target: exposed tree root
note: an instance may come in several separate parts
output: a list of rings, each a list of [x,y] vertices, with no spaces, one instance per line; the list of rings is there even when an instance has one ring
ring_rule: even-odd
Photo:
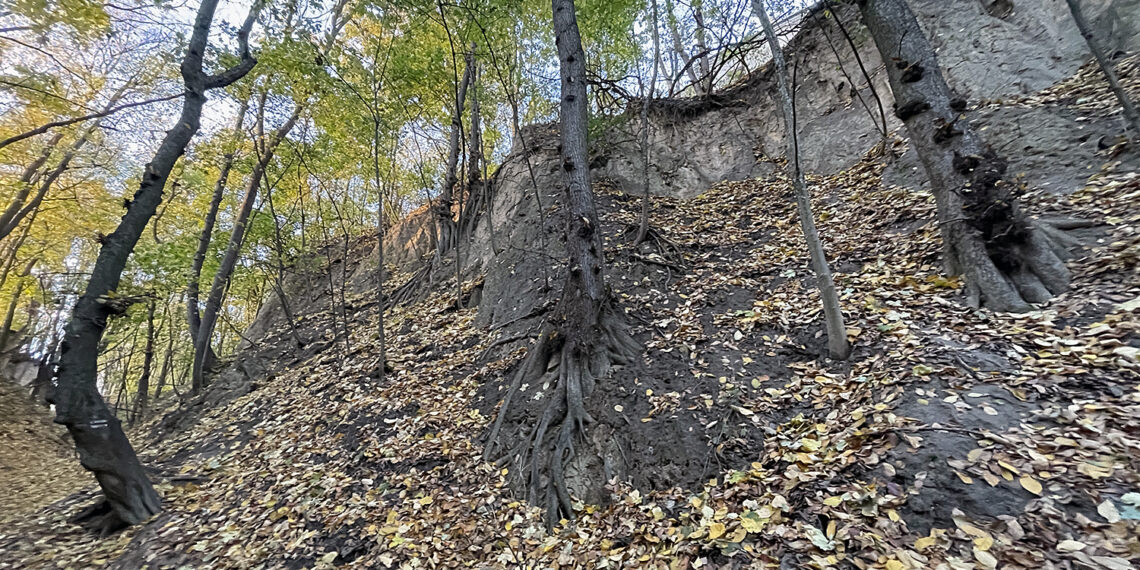
[[[385,310],[414,301],[421,295],[424,290],[424,284],[428,279],[434,267],[434,263],[430,262],[424,264],[424,266],[414,272],[411,277],[397,288],[388,297],[384,307]]]
[[[1030,310],[1033,304],[1041,303],[1068,291],[1072,276],[1065,264],[1083,244],[1079,239],[1060,227],[1048,221],[1028,219],[1014,212],[1005,219],[1014,221],[1001,226],[992,225],[984,228],[958,229],[952,232],[952,241],[948,250],[948,268],[951,272],[965,274],[967,283],[967,298],[969,305],[975,308],[984,305],[995,310],[1022,312]],[[1090,221],[1066,219],[1062,225],[1071,228],[1092,226]]]
[[[595,330],[581,338],[570,338],[553,323],[545,323],[536,342],[517,371],[489,434],[483,458],[489,461],[498,455],[497,465],[512,465],[519,488],[523,489],[529,502],[545,508],[547,525],[551,527],[562,519],[574,519],[574,512],[565,468],[578,451],[575,444],[595,420],[588,410],[586,402],[599,380],[605,377],[612,366],[629,363],[640,354],[641,348],[629,333],[625,319],[611,307],[604,307]],[[544,386],[545,398],[537,418],[528,431],[524,426],[511,443],[503,441],[503,426],[523,384]]]

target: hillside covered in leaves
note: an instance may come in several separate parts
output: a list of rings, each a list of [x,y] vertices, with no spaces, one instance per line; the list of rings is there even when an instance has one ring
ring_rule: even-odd
[[[1033,194],[1033,216],[1095,219],[1074,271],[1073,291],[1027,314],[999,314],[962,306],[960,282],[942,277],[933,202],[924,191],[883,182],[889,158],[871,155],[836,175],[811,179],[820,227],[835,266],[854,354],[845,363],[823,358],[822,323],[787,180],[780,176],[719,184],[691,200],[654,198],[656,241],[632,247],[628,231],[636,224],[638,200],[600,182],[596,189],[613,287],[645,353],[590,396],[605,404],[590,433],[614,433],[627,470],[609,482],[601,502],[577,502],[578,518],[546,529],[540,512],[518,497],[509,469],[482,459],[485,439],[534,329],[537,314],[516,323],[479,325],[481,279],[465,280],[466,308],[455,310],[445,267],[435,288],[392,310],[388,351],[392,371],[380,382],[368,291],[347,291],[343,307],[325,308],[318,295],[297,320],[310,353],[273,353],[274,370],[227,403],[207,410],[186,430],[165,434],[163,416],[133,431],[167,506],[153,521],[104,539],[66,521],[94,495],[81,481],[55,480],[54,493],[27,493],[44,507],[28,517],[8,510],[0,537],[1,567],[226,568],[609,567],[679,568],[810,567],[911,568],[1132,568],[1140,556],[1140,363],[1140,273],[1140,175],[1120,165],[1109,148],[1086,182],[1069,195]],[[1049,92],[1006,105],[1076,105],[1080,113],[1096,113],[1108,93],[1085,71]],[[278,321],[247,350],[287,343],[292,333]],[[366,266],[371,239],[339,262]],[[350,337],[337,341],[336,311],[347,310]],[[545,386],[521,386],[517,398],[538,398]],[[55,502],[64,485],[74,494]],[[396,289],[409,275],[388,280]],[[886,156],[904,151],[901,141]]]
[[[184,123],[165,133],[142,175],[114,232],[83,238],[87,225],[104,228],[105,209],[60,221],[64,208],[107,201],[115,176],[78,174],[130,146],[97,121],[75,139],[56,138],[33,160],[34,130],[0,139],[0,158],[35,161],[9,186],[17,234],[0,236],[0,290],[11,295],[0,350],[0,569],[364,568],[588,568],[1129,569],[1140,565],[1140,137],[1130,130],[1128,100],[1140,97],[1140,64],[1128,1],[1109,2],[1088,22],[1050,28],[1061,3],[955,2],[876,0],[851,4],[692,3],[679,21],[675,5],[553,1],[555,38],[529,20],[513,28],[492,16],[536,14],[540,6],[355,3],[325,5],[256,3],[240,26],[220,26],[238,48],[223,55],[209,25],[195,27],[180,67]],[[209,144],[174,143],[220,97],[237,106],[232,127],[209,127]],[[56,22],[111,42],[99,7]],[[45,119],[31,100],[0,134]],[[231,170],[245,188],[240,202],[225,194]],[[9,71],[22,82],[40,73],[31,64]],[[21,6],[17,16],[35,24],[41,8]],[[537,61],[560,61],[553,81]],[[206,0],[197,9],[198,24],[217,4]],[[125,92],[160,77],[132,77]],[[740,31],[753,15],[762,31]]]

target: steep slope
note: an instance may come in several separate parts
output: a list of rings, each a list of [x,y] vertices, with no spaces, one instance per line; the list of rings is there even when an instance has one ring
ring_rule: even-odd
[[[1028,199],[1039,216],[1082,216],[1100,223],[1074,268],[1074,290],[1032,314],[999,315],[962,308],[959,283],[940,277],[934,205],[905,165],[868,156],[813,182],[821,233],[834,263],[855,353],[845,364],[824,360],[818,304],[786,181],[778,176],[715,183],[709,190],[653,200],[654,224],[664,239],[636,248],[628,245],[639,202],[614,183],[597,183],[612,286],[646,351],[643,361],[614,371],[588,403],[598,414],[581,446],[572,486],[583,503],[578,520],[546,533],[540,513],[519,500],[517,472],[482,460],[483,444],[505,394],[513,390],[522,404],[508,409],[503,428],[520,433],[532,422],[545,386],[511,386],[513,374],[561,279],[557,136],[551,127],[533,127],[497,173],[495,199],[462,253],[466,270],[464,311],[449,306],[455,285],[448,259],[436,272],[416,272],[416,239],[400,255],[409,262],[388,279],[393,289],[411,281],[415,294],[389,312],[391,373],[383,385],[376,380],[374,236],[330,246],[289,278],[300,348],[275,299],[269,299],[244,351],[191,413],[172,414],[135,433],[166,501],[167,511],[146,525],[103,540],[65,522],[93,497],[87,491],[2,527],[0,567],[563,567],[828,567],[925,568],[1058,567],[1129,568],[1137,562],[1140,477],[1140,271],[1140,175],[1112,160],[1111,146],[1080,165],[1093,176],[1062,196],[1034,190]],[[1104,133],[1111,132],[1110,96],[1089,69],[1052,89],[977,109],[976,117],[1069,116]],[[419,216],[393,233],[404,236],[430,236]],[[1126,65],[1130,88],[1140,92],[1135,60]],[[996,118],[990,133],[1014,130]]]
[[[90,478],[75,459],[72,445],[63,428],[52,424],[43,407],[36,404],[24,388],[5,378],[0,378],[0,450],[0,511],[11,517],[21,517],[40,509],[70,494],[76,486],[87,482]]]

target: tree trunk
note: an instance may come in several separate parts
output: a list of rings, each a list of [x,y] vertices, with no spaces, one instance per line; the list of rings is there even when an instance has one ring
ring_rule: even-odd
[[[577,453],[598,453],[585,445],[575,447],[574,442],[594,420],[584,404],[596,385],[612,364],[630,362],[641,350],[629,334],[620,312],[615,311],[605,289],[603,246],[590,183],[587,147],[587,107],[584,57],[573,0],[552,0],[553,19],[560,64],[561,88],[560,107],[563,172],[565,176],[565,240],[568,257],[567,277],[559,303],[514,379],[490,433],[484,455],[486,459],[502,444],[510,443],[505,459],[512,463],[519,479],[525,483],[529,502],[545,508],[547,525],[551,527],[561,518],[575,518],[565,467]],[[500,439],[499,435],[511,401],[523,382],[541,382],[553,363],[558,379],[549,391],[533,429],[524,428],[514,437]],[[605,482],[586,477],[583,482],[597,487]]]
[[[1069,289],[1070,275],[1061,258],[1066,254],[1063,245],[1047,234],[1049,229],[1028,219],[1019,203],[1016,184],[1004,180],[1006,164],[957,112],[933,49],[915,17],[904,0],[866,0],[859,3],[862,16],[880,52],[896,100],[895,113],[903,121],[931,183],[941,227],[947,272],[965,275],[969,302],[1001,311],[1028,311],[1031,303],[1040,303]]]
[[[1106,78],[1110,88],[1121,105],[1126,128],[1130,131],[1131,138],[1140,143],[1140,115],[1130,97],[1121,86],[1113,63],[1108,57],[1093,32],[1080,7],[1078,0],[1065,0],[1068,6],[1077,27]]]
[[[0,327],[0,350],[6,349],[8,344],[9,336],[12,332],[12,328],[15,316],[27,277],[37,262],[39,258],[32,258],[19,275],[19,279],[15,287],[6,312],[3,323]]]
[[[454,217],[452,210],[454,205],[453,191],[458,181],[457,168],[463,127],[462,122],[463,109],[469,82],[473,69],[469,58],[465,71],[456,89],[455,104],[453,112],[448,154],[444,179],[439,198],[436,205],[439,230],[439,237],[437,247],[437,254],[440,259],[452,247],[456,245],[458,240]]]
[[[192,382],[192,393],[198,395],[205,386],[205,368],[207,351],[216,325],[221,303],[231,275],[236,264],[244,238],[245,230],[256,199],[261,181],[277,147],[299,120],[304,105],[298,104],[290,117],[271,137],[262,150],[262,154],[250,175],[244,196],[232,229],[227,248],[213,281],[203,314],[198,336],[195,342]]]
[[[142,522],[161,510],[161,503],[118,420],[107,407],[98,390],[98,363],[99,346],[109,318],[117,311],[112,300],[128,258],[160,203],[169,174],[199,127],[207,89],[223,87],[245,75],[256,62],[248,50],[248,37],[260,4],[255,4],[238,34],[242,55],[241,63],[217,75],[208,76],[201,70],[217,0],[203,0],[199,5],[187,51],[181,65],[185,88],[181,114],[175,126],[168,131],[151,161],[145,168],[139,188],[116,230],[105,239],[85,290],[72,313],[61,346],[57,388],[51,396],[56,409],[55,421],[66,426],[76,446],[81,464],[96,476],[110,508],[109,516],[103,520],[105,530]]]
[[[154,323],[155,303],[153,299],[149,303],[147,317],[147,336],[144,351],[144,357],[143,368],[138,381],[136,397],[130,419],[131,426],[147,413],[149,386],[149,382],[153,360],[155,334]]]
[[[191,273],[187,287],[186,315],[192,343],[196,346],[198,342],[201,320],[199,304],[201,273],[211,240],[218,213],[225,191],[235,158],[236,148],[230,150],[223,155],[223,159],[209,207],[204,218],[204,223],[192,262]],[[239,109],[233,131],[233,141],[235,145],[241,140],[245,115],[248,110],[249,100],[244,98]],[[217,357],[211,343],[207,340],[204,368],[208,370],[215,368]]]
[[[703,86],[692,64],[680,34],[677,20],[671,0],[666,0],[666,19],[673,45],[673,49],[684,68],[697,95],[704,95]],[[672,78],[674,82],[679,79],[679,76]]]
[[[709,60],[709,51],[706,41],[706,28],[703,17],[703,0],[692,0],[691,6],[695,27],[696,56],[700,72],[700,85],[697,92],[706,94],[712,93],[714,81],[712,70]]]
[[[660,57],[660,47],[658,27],[658,6],[656,0],[651,0],[651,32],[653,51],[653,60],[649,83],[643,94],[644,98],[641,111],[640,122],[640,136],[642,160],[643,193],[638,232],[635,237],[634,245],[641,244],[649,234],[650,194],[650,156],[648,111],[654,95],[657,79],[658,64]]]
[[[752,0],[753,12],[760,20],[773,56],[778,86],[778,94],[783,112],[786,127],[788,174],[792,181],[799,215],[823,303],[823,310],[828,338],[829,353],[833,359],[847,359],[849,349],[842,313],[829,265],[815,223],[810,202],[810,193],[800,163],[798,137],[793,88],[789,83],[788,71],[779,39],[768,16],[762,0]]]
[[[42,150],[40,155],[30,164],[25,168],[18,183],[19,189],[3,213],[0,213],[0,228],[8,227],[17,214],[21,211],[33,186],[42,175],[41,169],[63,137],[63,133],[57,133]]]
[[[102,125],[102,119],[97,119],[83,130],[80,135],[64,153],[57,165],[49,172],[42,176],[37,176],[36,182],[39,186],[35,195],[27,205],[19,206],[28,195],[31,183],[22,185],[20,192],[7,209],[0,217],[0,239],[4,238],[17,228],[24,217],[37,209],[54,183],[69,167],[71,161],[87,142],[92,134]],[[105,106],[105,110],[112,109],[125,94],[133,82],[129,80],[115,92]],[[49,149],[59,140],[58,134]]]

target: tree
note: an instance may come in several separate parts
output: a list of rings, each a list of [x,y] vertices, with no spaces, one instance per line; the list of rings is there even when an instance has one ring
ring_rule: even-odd
[[[237,148],[232,148],[224,151],[220,168],[198,241],[197,247],[192,260],[190,275],[186,291],[186,306],[187,322],[193,344],[197,347],[201,325],[201,315],[199,305],[200,284],[202,270],[209,248],[218,213],[235,159]],[[235,120],[232,143],[236,146],[241,139],[245,116],[248,109],[248,98],[243,98]],[[217,359],[211,342],[207,339],[203,365],[204,369],[212,369]]]
[[[209,75],[204,71],[203,61],[218,0],[203,0],[196,14],[191,37],[180,67],[185,90],[179,121],[167,133],[144,172],[141,183],[116,230],[105,238],[85,290],[74,308],[61,345],[57,387],[49,401],[57,407],[55,421],[66,426],[74,441],[83,467],[94,473],[103,491],[107,508],[93,510],[90,515],[104,515],[100,522],[105,530],[142,522],[162,509],[161,504],[118,419],[107,407],[99,391],[97,364],[100,342],[110,317],[126,310],[116,292],[126,263],[141,235],[162,201],[163,191],[171,171],[198,129],[208,90],[224,87],[246,75],[256,62],[248,47],[248,37],[261,5],[256,2],[237,34],[241,56],[239,63],[217,74]]]
[[[552,0],[553,20],[561,78],[560,117],[562,168],[565,178],[564,204],[566,220],[564,235],[568,259],[567,274],[560,301],[516,375],[491,432],[483,457],[488,458],[500,444],[499,433],[512,397],[523,382],[540,382],[551,361],[557,362],[557,384],[553,386],[531,437],[518,442],[506,453],[526,478],[528,501],[545,508],[547,525],[552,526],[562,518],[575,518],[563,468],[575,453],[574,440],[594,421],[584,402],[612,364],[628,363],[642,351],[629,333],[623,318],[615,311],[605,283],[603,246],[589,174],[587,138],[588,114],[585,59],[573,0]]]
[[[660,49],[658,17],[658,6],[656,0],[651,0],[651,33],[653,50],[652,59],[652,68],[647,88],[644,93],[640,119],[640,129],[642,168],[642,176],[644,185],[639,225],[638,231],[634,240],[635,245],[643,242],[649,235],[650,187],[649,169],[650,165],[649,124],[648,118],[649,108],[652,101],[657,80],[658,65],[660,60]]]
[[[1081,9],[1078,0],[1065,0],[1081,35],[1084,39],[1108,83],[1111,90],[1119,102],[1121,106],[1126,128],[1130,131],[1131,136],[1135,141],[1140,141],[1140,115],[1129,95],[1124,90],[1121,85],[1113,63],[1108,57],[1093,32]]]
[[[801,166],[793,88],[790,84],[787,67],[779,39],[767,14],[763,0],[752,0],[753,12],[760,20],[769,45],[776,70],[778,88],[777,92],[783,112],[787,141],[787,160],[789,175],[792,181],[798,212],[822,299],[828,340],[829,354],[835,359],[846,359],[849,353],[846,331],[835,285],[815,222],[810,203],[810,192]]]
[[[864,20],[885,63],[895,100],[895,114],[903,121],[929,179],[936,200],[947,272],[965,277],[970,305],[982,304],[998,311],[1029,311],[1031,303],[1041,303],[1069,289],[1070,274],[1063,261],[1074,240],[1055,226],[1029,219],[1020,205],[1017,185],[1005,179],[1006,164],[955,109],[962,108],[947,86],[933,48],[905,0],[867,0],[858,2]]]
[[[255,205],[262,180],[277,148],[296,124],[304,108],[304,104],[297,104],[286,122],[271,134],[267,141],[263,136],[256,144],[259,156],[249,177],[243,198],[231,230],[231,235],[210,289],[195,342],[195,346],[192,376],[192,392],[198,395],[205,386],[205,377],[211,341],[226,290],[240,253],[249,219]],[[259,110],[259,114],[263,122],[263,111]],[[263,125],[259,121],[259,133]],[[266,105],[263,97],[261,106]]]

